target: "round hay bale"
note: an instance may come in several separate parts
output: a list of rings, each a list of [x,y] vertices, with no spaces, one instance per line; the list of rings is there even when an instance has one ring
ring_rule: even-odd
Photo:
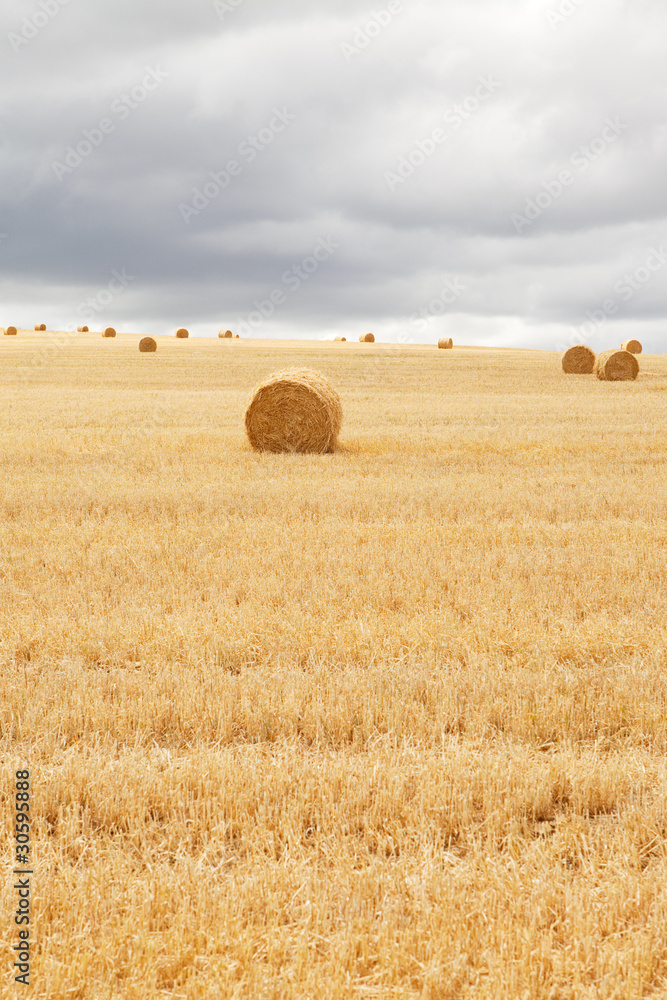
[[[35,324],[35,328],[34,326],[35,331],[41,332],[45,332],[47,328],[45,324]]]
[[[17,335],[17,328],[13,326],[7,326],[4,331],[4,335],[8,336]]]
[[[375,341],[374,335],[371,333],[365,333],[360,336],[359,341],[363,343],[374,343]]]
[[[569,348],[562,356],[562,368],[565,373],[572,374],[593,374],[596,358],[595,352],[589,347],[585,345],[576,345]]]
[[[145,337],[140,340],[139,345],[139,351],[143,353],[150,352],[155,352],[157,348],[156,341],[151,337]]]
[[[346,337],[345,337],[338,336],[334,338],[336,342],[346,342]]]
[[[612,349],[601,353],[597,356],[595,364],[595,373],[600,380],[611,381],[635,380],[639,371],[639,365],[635,356],[628,351]]]
[[[439,349],[453,349],[453,343],[452,338],[440,338],[437,345]]]
[[[175,331],[175,337],[181,339],[186,339],[189,337],[189,333],[187,329],[183,328],[180,328]]]
[[[332,384],[321,374],[307,369],[290,369],[272,375],[256,388],[245,415],[245,426],[252,447],[259,451],[301,453],[330,453],[335,449],[343,414],[340,399]]]
[[[632,339],[625,342],[621,344],[621,349],[633,354],[642,354],[642,344],[637,340]]]
[[[105,338],[116,338],[116,331],[113,327],[109,327],[104,330],[102,336]]]
[[[86,325],[82,326],[77,327],[77,332],[89,332],[89,327]]]
[[[227,331],[220,330],[218,336],[219,338],[230,339],[234,336],[231,330],[225,330]]]
[[[236,334],[234,338],[235,339],[240,339],[240,335]]]

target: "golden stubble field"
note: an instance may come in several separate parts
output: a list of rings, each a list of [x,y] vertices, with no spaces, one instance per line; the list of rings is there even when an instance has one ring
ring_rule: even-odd
[[[25,995],[48,998],[198,998],[493,1000],[629,1000],[667,996],[667,590],[667,357],[641,356],[638,382],[617,384],[562,374],[556,353],[367,345],[158,339],[157,354],[139,355],[135,336],[64,335],[58,348],[47,334],[0,338],[0,605],[3,844],[1,996],[15,996],[11,967],[13,772],[30,766],[34,801],[34,985]],[[312,367],[334,380],[346,411],[338,453],[318,457],[255,455],[244,438],[243,414],[252,387],[270,373],[292,365]]]

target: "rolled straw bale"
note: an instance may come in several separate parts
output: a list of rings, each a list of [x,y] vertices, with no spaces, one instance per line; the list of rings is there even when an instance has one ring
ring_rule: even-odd
[[[143,353],[150,352],[155,352],[157,348],[156,341],[151,337],[145,337],[140,340],[139,345],[139,351]]]
[[[565,373],[572,374],[589,374],[593,373],[596,359],[595,353],[591,348],[586,345],[576,345],[569,348],[562,356],[562,368]]]
[[[240,335],[236,334],[234,339],[240,339]]]
[[[338,336],[334,338],[336,342],[346,342],[346,338],[344,337]]]
[[[175,337],[181,339],[185,339],[189,337],[189,333],[187,329],[183,328],[180,328],[175,331]]]
[[[218,336],[219,338],[230,339],[234,336],[231,330],[221,331],[223,330],[220,330]]]
[[[4,335],[8,336],[17,335],[17,328],[13,326],[7,326],[4,331]]]
[[[304,453],[308,452],[328,453],[334,450],[342,421],[342,407],[338,394],[330,382],[319,373],[306,369],[290,369],[272,375],[256,388],[245,415],[245,426],[252,447],[258,451]]]
[[[453,342],[451,338],[440,338],[437,345],[439,349],[453,349]]]
[[[102,336],[105,338],[116,338],[116,331],[113,327],[109,327],[104,330]]]
[[[35,324],[35,328],[34,326],[35,331],[41,332],[45,332],[47,328],[46,329],[46,324]]]
[[[375,341],[374,335],[371,333],[365,333],[360,336],[359,341],[363,343],[363,342],[370,343],[374,343]]]
[[[81,326],[77,327],[77,332],[89,332],[89,329],[87,325],[83,325],[85,326]]]
[[[621,349],[629,352],[633,354],[642,354],[642,344],[637,340],[632,339],[625,342],[621,344]]]
[[[601,353],[597,356],[595,364],[595,373],[600,380],[612,381],[635,380],[639,371],[639,365],[635,356],[628,351],[612,349]]]

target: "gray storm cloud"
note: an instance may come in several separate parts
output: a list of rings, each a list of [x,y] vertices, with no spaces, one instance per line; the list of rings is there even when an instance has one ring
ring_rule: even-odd
[[[321,337],[371,328],[382,339],[430,343],[447,334],[461,342],[555,349],[581,337],[597,348],[637,335],[649,350],[664,350],[667,277],[665,70],[662,49],[667,11],[653,0],[531,0],[524,2],[313,3],[240,0],[145,3],[34,0],[4,4],[0,24],[2,95],[0,112],[0,266],[4,321],[32,326],[35,309],[61,327],[76,326],[86,310],[90,321],[148,333],[172,329],[175,316],[197,335],[244,323],[249,336]],[[134,276],[106,302],[114,271]]]

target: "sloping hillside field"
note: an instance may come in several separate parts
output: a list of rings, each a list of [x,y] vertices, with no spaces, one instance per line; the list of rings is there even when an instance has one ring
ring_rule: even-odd
[[[0,340],[0,711],[3,781],[1,936],[5,944],[0,996],[16,996],[9,950],[17,939],[13,812],[15,771],[30,770],[32,894],[31,948],[36,998],[155,998],[576,1000],[663,997],[667,988],[667,356],[640,355],[638,380],[616,383],[563,373],[557,353],[369,344],[156,338],[157,351],[139,353],[139,336],[21,332]],[[337,451],[323,455],[258,454],[248,445],[243,418],[254,387],[273,373],[294,366],[311,368],[332,380],[345,413]]]

